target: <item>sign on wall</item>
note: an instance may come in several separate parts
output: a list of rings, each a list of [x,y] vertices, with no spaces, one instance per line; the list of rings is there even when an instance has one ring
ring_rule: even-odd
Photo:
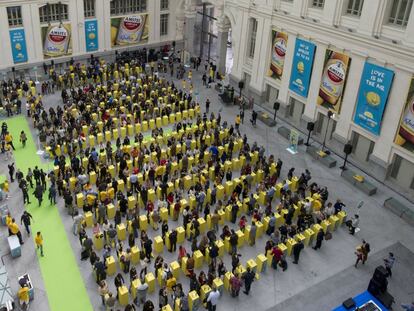
[[[49,58],[63,56],[72,54],[72,47],[71,28],[71,24],[62,24],[60,25],[54,25],[42,27],[41,30],[43,46],[43,52],[44,58]]]
[[[10,35],[11,47],[12,51],[13,61],[15,63],[20,63],[27,62],[28,60],[27,50],[26,45],[25,36],[25,32],[23,28],[19,29],[13,29],[9,31]]]
[[[148,14],[141,15],[135,15],[123,17],[111,18],[111,47],[130,45],[137,44],[144,42],[148,40],[149,28]]]
[[[327,50],[325,58],[325,63],[317,101],[318,104],[339,114],[341,108],[342,98],[344,91],[349,67],[351,59],[350,57],[342,53],[336,52],[331,50]]]
[[[271,62],[269,71],[268,75],[273,78],[277,79],[281,79],[283,72],[284,65],[287,48],[288,37],[287,33],[281,32],[272,29],[272,43],[271,58]]]
[[[98,25],[97,20],[86,20],[85,23],[85,30],[86,50],[88,52],[97,51],[99,47],[98,40]]]
[[[365,129],[376,135],[379,135],[383,113],[387,102],[394,75],[393,71],[383,67],[366,62],[364,67],[361,79],[356,110],[354,117],[354,122]]]
[[[308,95],[311,76],[316,46],[311,42],[300,39],[296,39],[295,48],[290,81],[289,88],[297,94],[306,98]]]
[[[407,97],[407,100],[405,108],[401,117],[400,124],[395,140],[395,143],[412,152],[414,152],[414,77],[413,75],[411,82],[409,90]]]

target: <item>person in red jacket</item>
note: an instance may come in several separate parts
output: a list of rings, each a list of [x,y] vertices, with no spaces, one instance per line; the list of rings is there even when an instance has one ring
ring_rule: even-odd
[[[284,254],[283,253],[277,246],[274,246],[272,250],[272,256],[273,254],[272,261],[272,268],[276,270],[277,270],[277,266],[278,264],[282,259]]]
[[[233,277],[231,277],[230,281],[231,291],[231,295],[232,297],[236,297],[239,295],[240,289],[242,285],[241,279],[239,277],[238,273],[235,273]]]

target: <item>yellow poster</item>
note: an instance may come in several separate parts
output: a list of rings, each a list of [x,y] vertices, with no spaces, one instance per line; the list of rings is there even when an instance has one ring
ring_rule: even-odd
[[[71,24],[62,24],[58,25],[54,25],[46,26],[41,28],[41,32],[43,45],[43,52],[44,58],[49,58],[63,56],[72,54],[72,47],[71,28]]]
[[[111,47],[130,45],[142,43],[148,40],[149,28],[148,14],[143,14],[141,15],[133,15],[129,16],[112,18],[111,21]]]
[[[343,94],[345,88],[348,71],[350,63],[350,57],[342,53],[336,52],[331,50],[327,50],[325,58],[325,63],[321,81],[317,103],[325,108],[330,109],[338,113],[340,112],[341,105]]]
[[[272,29],[272,39],[271,62],[270,67],[267,75],[276,79],[281,79],[283,72],[284,65],[287,48],[288,37],[288,33],[280,32]]]
[[[406,104],[405,108],[401,117],[400,124],[395,140],[395,144],[399,145],[412,152],[414,152],[414,76],[413,76],[407,97]]]

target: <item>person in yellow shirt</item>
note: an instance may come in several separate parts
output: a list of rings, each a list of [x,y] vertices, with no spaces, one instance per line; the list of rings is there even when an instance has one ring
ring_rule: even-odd
[[[15,149],[15,148],[13,144],[13,139],[12,135],[8,132],[6,132],[5,139],[6,143],[10,146],[11,146],[14,151]]]
[[[235,121],[235,127],[238,132],[239,128],[241,121],[240,115],[237,115]]]
[[[21,307],[25,307],[25,309],[26,311],[29,304],[30,297],[29,292],[29,287],[26,285],[28,284],[23,284],[22,286],[17,293],[19,301]]]
[[[13,235],[12,234],[10,229],[9,226],[10,225],[12,221],[12,216],[11,218],[10,212],[9,212],[6,217],[6,225],[8,228],[9,236]]]
[[[40,249],[40,252],[42,257],[44,256],[43,249],[43,238],[40,231],[36,233],[35,241],[37,249]]]
[[[18,237],[19,241],[19,242],[22,246],[24,243],[22,239],[22,235],[21,234],[20,229],[17,223],[15,223],[15,219],[13,217],[12,220],[9,224],[8,227],[11,234],[12,235],[16,235]]]

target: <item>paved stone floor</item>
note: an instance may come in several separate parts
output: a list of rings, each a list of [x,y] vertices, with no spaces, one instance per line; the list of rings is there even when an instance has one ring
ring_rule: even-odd
[[[267,154],[273,154],[283,160],[282,177],[286,176],[288,169],[295,166],[297,175],[305,169],[311,170],[313,180],[319,184],[328,186],[330,202],[340,197],[346,205],[346,211],[351,215],[355,213],[357,203],[363,199],[365,203],[359,212],[361,231],[354,236],[349,235],[343,227],[335,232],[332,240],[325,243],[319,252],[307,247],[302,253],[299,265],[293,265],[288,258],[289,267],[286,272],[269,270],[253,285],[251,295],[247,297],[243,294],[234,300],[226,292],[219,303],[218,310],[236,310],[241,311],[254,309],[259,310],[330,310],[347,298],[355,295],[366,289],[371,275],[377,265],[381,263],[389,250],[393,250],[397,258],[393,277],[389,284],[389,290],[396,298],[395,310],[400,310],[399,304],[414,298],[414,228],[403,221],[382,207],[384,200],[390,196],[399,196],[378,184],[378,193],[371,197],[366,196],[340,177],[339,168],[328,169],[316,162],[304,152],[304,148],[299,146],[299,154],[291,155],[286,149],[289,143],[276,132],[276,128],[269,128],[259,121],[255,129],[249,124],[250,112],[246,111],[245,122],[241,126],[241,132],[247,134],[250,142],[255,142],[265,146]],[[8,255],[8,248],[6,244],[7,228],[0,227],[0,246],[1,254],[8,271],[13,291],[17,290],[17,276],[27,272],[31,275],[35,288],[35,298],[30,310],[49,311],[49,307],[33,243],[25,243],[22,249],[22,257],[14,260]],[[103,310],[90,264],[79,260],[80,249],[78,239],[71,234],[72,219],[63,211],[63,202],[59,201],[58,206],[67,234],[78,260],[78,264],[95,310]],[[224,106],[220,103],[217,92],[213,89],[206,89],[199,85],[200,73],[194,73],[195,89],[203,106],[207,97],[212,103],[210,110],[216,113],[220,111],[223,120],[233,123],[237,112],[235,107]],[[353,268],[355,258],[354,251],[356,246],[360,244],[363,238],[371,244],[371,256],[365,266]],[[21,193],[15,182],[11,187],[11,197],[7,202],[14,215],[19,218],[23,210]],[[254,247],[245,247],[241,249],[243,263],[264,251],[265,238],[261,238]],[[56,105],[62,102],[57,94],[44,97],[46,105]],[[7,164],[1,155],[0,168],[2,172],[7,172]],[[175,260],[177,255],[164,254],[167,262]],[[187,289],[188,281],[181,275],[180,281]],[[149,297],[158,305],[158,293]],[[230,267],[230,259],[228,255],[224,262]],[[170,221],[170,228],[179,225]],[[150,235],[155,236],[151,228]],[[110,285],[114,286],[111,278]],[[25,241],[27,236],[23,234]]]

